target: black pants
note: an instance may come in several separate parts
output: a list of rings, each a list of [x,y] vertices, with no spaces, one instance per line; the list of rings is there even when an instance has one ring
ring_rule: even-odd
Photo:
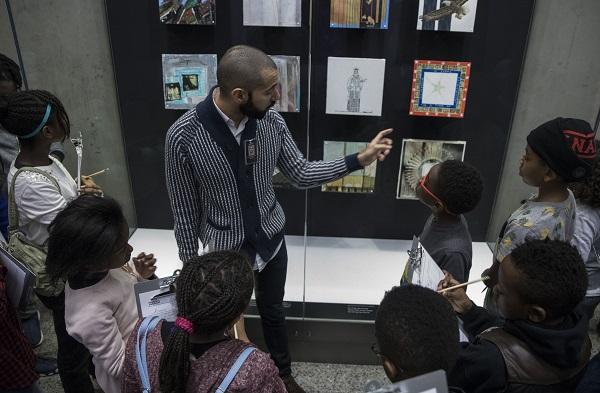
[[[67,333],[65,321],[65,299],[64,291],[61,295],[54,297],[49,297],[37,295],[40,300],[46,307],[52,311],[55,333],[56,333],[58,350],[57,353],[57,362],[61,381],[65,393],[93,393],[94,391],[92,383],[89,374],[90,355],[88,350],[80,343],[75,340]]]
[[[255,293],[257,306],[261,319],[264,337],[272,359],[278,368],[281,376],[291,375],[291,359],[289,348],[287,330],[283,305],[284,289],[286,280],[288,259],[286,246],[284,241],[278,253],[266,266],[261,272],[255,271]]]

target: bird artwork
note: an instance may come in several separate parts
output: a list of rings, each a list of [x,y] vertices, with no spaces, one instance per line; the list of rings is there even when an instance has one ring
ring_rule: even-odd
[[[469,11],[465,4],[469,0],[446,0],[441,3],[442,6],[438,9],[427,13],[419,17],[425,22],[436,21],[448,16],[454,15],[458,19],[462,19]]]

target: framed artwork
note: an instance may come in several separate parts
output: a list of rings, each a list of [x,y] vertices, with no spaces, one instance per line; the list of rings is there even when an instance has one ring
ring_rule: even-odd
[[[333,114],[368,116],[381,116],[382,109],[385,67],[385,59],[328,57],[327,82],[326,113]]]
[[[271,57],[277,66],[279,74],[280,90],[281,99],[275,104],[274,109],[280,112],[300,112],[300,56],[295,56],[271,55]]]
[[[206,97],[212,86],[216,85],[217,54],[198,54],[194,55],[166,54],[162,54],[162,61],[165,109],[190,109],[194,107]]]
[[[342,178],[336,180],[326,184],[322,185],[322,192],[328,192],[351,193],[373,193],[375,188],[375,183],[377,160],[368,166],[360,170],[351,173]],[[368,142],[324,141],[324,161],[328,161],[333,160],[362,151],[367,146]]]
[[[216,15],[215,0],[158,0],[160,19],[161,22],[167,24],[181,24],[204,25],[214,25],[216,21]]]
[[[470,74],[471,62],[464,62],[421,60],[414,60],[414,66],[411,99],[409,110],[409,115],[422,116],[453,117],[464,118]]]
[[[419,180],[426,175],[432,167],[447,160],[458,160],[463,161],[465,152],[466,142],[462,141],[419,140],[419,139],[403,139],[402,145],[401,157],[396,198],[399,199],[417,199],[416,194],[416,190]]]
[[[417,22],[417,30],[423,30],[447,31],[456,32],[473,32],[477,8],[477,0],[419,0],[419,10]]]
[[[330,0],[330,28],[353,28],[376,29],[388,29],[390,0]]]
[[[243,26],[264,26],[287,27],[301,27],[301,0],[243,0]]]

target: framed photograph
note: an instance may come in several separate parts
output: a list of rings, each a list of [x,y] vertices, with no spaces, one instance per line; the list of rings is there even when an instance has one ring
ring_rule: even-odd
[[[333,114],[367,116],[381,116],[382,109],[385,67],[385,59],[328,57],[327,82],[326,113]]]
[[[274,107],[274,109],[280,112],[300,112],[300,56],[294,56],[271,55],[271,57],[277,66],[279,74],[280,90],[281,98]]]
[[[417,22],[417,30],[423,30],[447,31],[456,32],[473,32],[477,8],[477,0],[419,0],[419,10]]]
[[[216,85],[216,78],[217,56],[212,54],[185,55],[171,54],[163,54],[162,59],[165,109],[191,109],[206,98],[212,86]]]
[[[215,0],[158,0],[160,19],[161,22],[167,24],[180,24],[203,25],[214,25],[216,21],[216,15]]]
[[[401,159],[399,172],[396,199],[417,199],[416,194],[416,190],[419,180],[426,175],[432,167],[447,160],[457,160],[464,161],[466,141],[447,141],[433,140],[403,139],[402,144]]]
[[[375,188],[375,183],[377,159],[367,167],[349,174],[344,177],[323,185],[322,184],[322,192],[354,193],[373,193]],[[324,141],[324,161],[329,161],[333,160],[362,151],[367,146],[368,142]]]
[[[373,29],[388,29],[390,0],[330,0],[330,28],[350,28]]]
[[[301,27],[301,0],[243,0],[243,26],[264,26],[287,27]]]
[[[416,116],[450,117],[463,118],[466,105],[471,66],[470,62],[441,61],[425,60],[415,60],[409,114]]]

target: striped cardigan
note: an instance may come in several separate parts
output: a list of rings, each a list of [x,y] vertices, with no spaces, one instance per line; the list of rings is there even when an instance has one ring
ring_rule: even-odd
[[[239,250],[241,246],[249,244],[267,262],[272,256],[283,238],[285,215],[275,196],[272,181],[275,166],[299,188],[309,188],[329,182],[361,168],[356,154],[330,161],[307,161],[297,147],[283,118],[275,110],[270,110],[262,120],[248,119],[239,145],[214,106],[212,93],[194,109],[187,112],[172,125],[167,133],[165,153],[167,186],[174,218],[174,227],[180,260],[185,261],[199,253],[199,241],[212,250]],[[256,144],[256,163],[248,165],[245,161],[245,141],[254,139]]]

